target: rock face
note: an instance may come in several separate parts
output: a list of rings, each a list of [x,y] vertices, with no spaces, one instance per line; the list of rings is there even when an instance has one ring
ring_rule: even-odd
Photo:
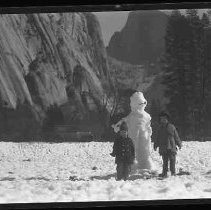
[[[1,133],[11,138],[22,137],[30,130],[38,130],[33,127],[41,128],[49,117],[50,110],[57,109],[61,112],[63,119],[67,119],[71,122],[89,118],[90,113],[98,115],[98,111],[102,104],[103,99],[107,92],[112,90],[112,86],[107,64],[106,51],[102,41],[100,25],[94,15],[90,13],[54,13],[48,14],[8,14],[0,16],[0,106],[1,110],[0,115]],[[55,123],[62,123],[61,117],[60,120],[55,119]]]
[[[113,35],[107,48],[107,52],[109,57],[116,58],[111,60],[111,66],[117,69],[115,59],[120,61],[118,66],[125,65],[125,63],[129,63],[132,65],[126,71],[126,74],[118,74],[118,71],[114,71],[115,75],[119,80],[124,81],[124,86],[143,92],[147,99],[148,103],[146,110],[153,116],[152,121],[156,120],[158,114],[160,110],[164,109],[167,100],[164,96],[164,87],[161,83],[162,79],[162,65],[159,60],[162,54],[165,50],[165,41],[164,39],[166,31],[166,27],[168,22],[168,15],[163,12],[159,11],[154,11],[134,11],[129,13],[128,19],[124,28],[119,32],[117,32]],[[125,77],[127,74],[132,75],[132,79],[133,80],[129,81],[130,77],[129,76]],[[134,69],[137,68],[138,72]],[[126,78],[122,80],[122,77]]]
[[[127,62],[133,64],[141,64],[152,63],[156,62],[159,57],[165,49],[164,38],[168,17],[165,13],[158,11],[149,11],[136,11],[129,13],[128,19],[124,28],[120,32],[116,32],[112,37],[107,48],[108,55],[122,61]]]
[[[135,65],[120,61],[119,61],[114,58],[108,56],[108,63],[110,67],[110,70],[112,78],[115,82],[115,84],[119,92],[119,99],[118,104],[114,118],[114,123],[116,123],[123,117],[127,116],[131,112],[130,105],[130,98],[132,94],[136,91],[143,92],[148,102],[147,103],[146,111],[152,116],[152,124],[153,130],[156,130],[158,126],[157,123],[158,116],[160,111],[164,109],[164,111],[167,103],[168,103],[168,99],[164,95],[165,90],[165,86],[162,84],[163,72],[158,73],[154,74],[152,72],[148,72],[148,69],[141,65]],[[154,139],[154,134],[153,137]]]
[[[142,65],[133,65],[125,62],[119,61],[116,59],[109,56],[108,57],[108,62],[110,69],[110,73],[114,82],[118,89],[134,89],[136,90],[143,81],[146,73],[145,74],[146,71]]]

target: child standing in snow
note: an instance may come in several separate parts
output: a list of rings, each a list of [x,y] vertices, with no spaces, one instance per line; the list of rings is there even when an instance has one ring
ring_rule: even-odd
[[[111,156],[115,157],[115,162],[117,165],[117,180],[121,180],[122,179],[127,180],[129,176],[129,174],[131,170],[131,165],[134,163],[135,159],[135,152],[134,145],[132,141],[133,140],[128,137],[128,128],[126,122],[122,122],[122,123],[120,126],[120,130],[114,142],[113,149],[113,153],[112,151]]]
[[[159,153],[162,157],[163,161],[163,170],[161,174],[158,176],[165,178],[167,177],[168,167],[168,163],[170,160],[170,167],[171,175],[174,176],[176,175],[175,169],[177,146],[178,146],[180,150],[182,145],[180,138],[176,129],[174,125],[169,122],[169,118],[170,118],[168,114],[164,112],[161,112],[159,116],[161,125],[159,129],[158,134],[156,139],[154,139],[154,150],[156,151],[157,148],[159,148]]]

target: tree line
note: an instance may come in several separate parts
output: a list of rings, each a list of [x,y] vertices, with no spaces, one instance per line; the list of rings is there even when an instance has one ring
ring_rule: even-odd
[[[178,10],[173,11],[169,18],[169,19],[166,31],[165,42],[165,52],[162,58],[162,64],[164,72],[165,72],[162,83],[166,86],[165,96],[171,100],[167,105],[167,109],[171,115],[180,132],[183,137],[195,137],[197,139],[211,136],[211,67],[211,30],[209,16],[209,12],[205,13],[201,16],[199,16],[198,11],[194,9],[187,9],[184,15]]]

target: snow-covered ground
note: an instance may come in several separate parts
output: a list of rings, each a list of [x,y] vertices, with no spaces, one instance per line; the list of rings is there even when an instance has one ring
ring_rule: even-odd
[[[98,142],[82,143],[24,143],[0,142],[0,203],[15,203],[52,202],[93,201],[147,200],[197,198],[211,198],[211,142],[183,142],[183,146],[182,150],[178,152],[177,161],[177,171],[180,167],[185,171],[189,171],[191,175],[180,175],[162,180],[152,177],[146,180],[146,176],[139,174],[131,176],[129,181],[115,181],[115,169],[114,158],[109,155],[112,149],[112,143],[102,143]],[[158,167],[158,172],[161,173],[161,158],[157,152],[153,152],[153,158]]]

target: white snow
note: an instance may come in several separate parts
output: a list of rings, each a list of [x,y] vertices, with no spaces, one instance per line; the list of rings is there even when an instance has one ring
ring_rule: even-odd
[[[182,150],[178,152],[177,161],[177,171],[181,168],[185,171],[189,171],[192,175],[183,175],[160,180],[154,177],[146,179],[140,174],[132,175],[128,181],[115,181],[115,169],[114,158],[109,155],[112,150],[113,143],[89,142],[91,143],[23,143],[0,142],[0,203],[56,202],[87,201],[95,201],[146,200],[200,198],[211,198],[211,142],[191,142],[183,142],[183,146]],[[161,159],[157,152],[153,152],[152,157],[155,162],[158,165],[160,173],[162,168]],[[68,179],[71,175],[72,179]]]

